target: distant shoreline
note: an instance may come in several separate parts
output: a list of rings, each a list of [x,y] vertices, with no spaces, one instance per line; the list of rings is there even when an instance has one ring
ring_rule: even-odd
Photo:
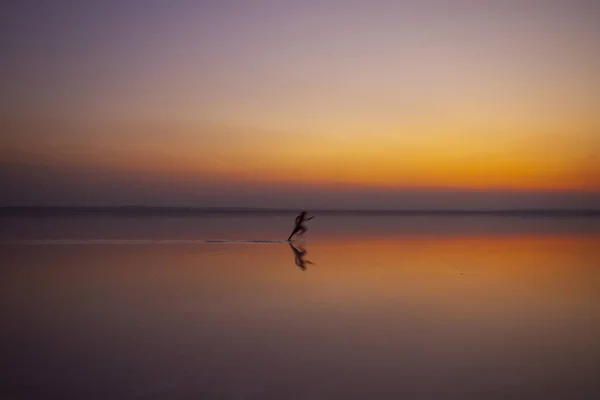
[[[138,206],[86,207],[30,207],[6,206],[0,208],[0,217],[65,216],[184,216],[190,217],[197,216],[223,215],[238,216],[267,215],[273,216],[282,215],[294,215],[298,213],[298,209],[286,209],[239,207],[172,207]],[[309,213],[317,215],[388,216],[495,216],[504,217],[600,217],[600,209],[503,209],[481,210],[453,209],[384,209],[380,210],[360,209],[310,209]]]

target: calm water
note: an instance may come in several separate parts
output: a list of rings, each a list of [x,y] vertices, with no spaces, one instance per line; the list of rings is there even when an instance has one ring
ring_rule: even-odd
[[[600,220],[499,218],[317,217],[295,249],[279,240],[287,238],[294,218],[256,216],[231,218],[10,218],[1,220],[0,237],[0,398],[83,399],[463,399],[598,399],[600,393]]]

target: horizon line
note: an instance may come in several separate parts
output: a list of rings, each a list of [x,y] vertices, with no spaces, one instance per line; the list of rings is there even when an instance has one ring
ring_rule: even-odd
[[[292,214],[304,210],[312,214],[331,215],[346,215],[350,214],[363,215],[447,215],[480,215],[517,216],[521,215],[556,216],[600,216],[600,208],[539,208],[525,207],[482,209],[471,209],[451,208],[447,209],[433,208],[429,209],[425,208],[418,209],[402,208],[395,209],[391,208],[372,209],[366,208],[327,208],[323,207],[313,208],[282,208],[239,206],[156,206],[134,205],[119,205],[117,206],[0,206],[0,216],[14,216],[38,214],[68,215],[81,214],[125,214],[152,215],[169,214],[173,215],[216,214]]]

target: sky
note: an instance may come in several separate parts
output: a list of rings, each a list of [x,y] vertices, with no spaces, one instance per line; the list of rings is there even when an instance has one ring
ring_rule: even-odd
[[[600,204],[600,24],[600,3],[592,0],[432,0],[410,1],[262,0],[166,1],[152,0],[56,1],[8,0],[0,4],[0,87],[0,205],[124,205],[407,208],[581,208]]]

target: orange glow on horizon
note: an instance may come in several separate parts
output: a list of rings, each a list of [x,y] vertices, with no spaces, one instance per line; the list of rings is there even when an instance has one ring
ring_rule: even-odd
[[[501,7],[483,2],[448,7],[447,2],[440,0],[429,2],[341,2],[320,8],[317,16],[311,7],[284,5],[241,5],[227,8],[212,2],[185,2],[180,6],[113,5],[103,14],[49,4],[42,8],[16,7],[7,31],[5,98],[0,105],[0,159],[12,188],[5,190],[8,202],[100,202],[145,201],[191,203],[212,195],[204,184],[227,193],[210,201],[246,201],[252,185],[282,193],[295,188],[314,188],[302,202],[321,191],[353,189],[355,193],[372,190],[373,203],[382,191],[410,191],[565,192],[572,207],[579,207],[579,193],[593,202],[600,189],[600,116],[598,106],[600,54],[597,49],[599,7],[588,2],[558,2],[549,8],[521,4]],[[104,187],[125,189],[105,194]],[[496,200],[489,195],[482,207]],[[157,36],[157,22],[164,28]]]
[[[446,154],[432,154],[425,157],[404,157],[391,151],[372,152],[336,153],[332,148],[329,156],[323,147],[317,152],[277,153],[270,154],[264,151],[227,151],[221,154],[207,155],[193,149],[182,151],[145,151],[140,148],[101,155],[93,152],[79,156],[51,157],[40,154],[36,157],[36,164],[58,166],[74,169],[90,169],[115,175],[122,174],[133,174],[149,178],[191,182],[198,180],[237,182],[254,182],[277,186],[300,185],[311,187],[336,188],[443,190],[571,191],[590,192],[600,191],[600,171],[589,163],[577,159],[577,155],[572,155],[570,163],[565,159],[551,158],[547,160],[522,157],[508,160],[502,157],[468,156],[457,156]]]

